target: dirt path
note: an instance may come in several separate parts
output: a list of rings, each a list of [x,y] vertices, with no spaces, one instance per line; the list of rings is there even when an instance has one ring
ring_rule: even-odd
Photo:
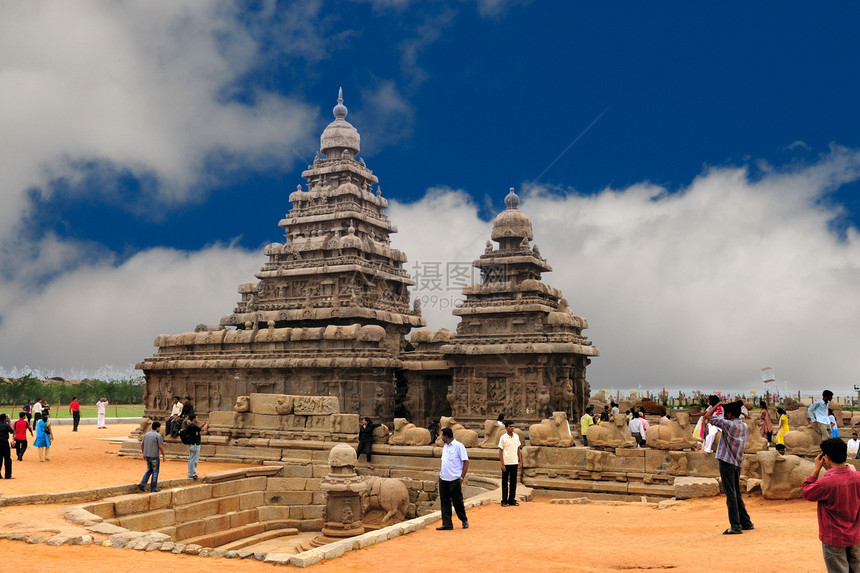
[[[411,573],[448,571],[585,572],[650,571],[668,570],[679,573],[720,569],[738,573],[777,569],[783,573],[823,571],[814,504],[798,500],[771,503],[754,494],[746,502],[757,529],[739,536],[721,536],[728,523],[723,498],[689,501],[663,511],[640,505],[553,505],[542,499],[516,507],[484,506],[470,511],[470,529],[438,532],[432,527],[310,567],[310,571],[323,572],[404,571]],[[14,480],[0,482],[3,495],[61,491],[136,482],[145,470],[142,460],[115,456],[118,446],[97,438],[127,435],[133,426],[114,426],[102,431],[82,427],[76,435],[69,426],[59,426],[50,462],[39,463],[36,450],[27,450],[24,463],[13,462]],[[205,569],[206,573],[272,571],[275,566],[250,560],[236,561],[97,547],[55,547],[0,540],[0,559],[7,567],[40,565],[43,569],[77,573],[90,573],[94,567],[113,573],[193,569]],[[48,519],[53,507],[0,507],[0,528],[23,519]],[[179,478],[185,475],[185,462],[169,461],[161,467],[164,478]],[[238,465],[201,463],[197,472],[202,475]]]

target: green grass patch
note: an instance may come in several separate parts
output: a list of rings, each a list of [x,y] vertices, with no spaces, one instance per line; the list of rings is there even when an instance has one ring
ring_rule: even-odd
[[[117,417],[143,417],[145,407],[141,404],[109,404],[106,409],[106,416],[110,418]],[[51,405],[50,412],[51,419],[69,419],[72,417],[67,404],[62,406],[55,405]],[[18,414],[21,410],[21,405],[2,405],[0,408],[0,413],[4,412],[11,416],[13,420],[18,419]],[[96,405],[81,405],[81,418],[96,418],[98,414]]]

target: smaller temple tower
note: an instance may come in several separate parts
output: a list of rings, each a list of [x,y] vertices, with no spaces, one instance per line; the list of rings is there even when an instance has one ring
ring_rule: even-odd
[[[452,369],[452,385],[448,393],[453,415],[461,423],[479,423],[502,412],[509,418],[519,421],[537,421],[550,415],[554,411],[565,411],[572,420],[581,416],[589,395],[589,386],[585,379],[586,367],[599,352],[581,333],[588,325],[585,319],[574,315],[559,290],[541,282],[541,274],[552,270],[536,244],[532,245],[533,233],[531,222],[519,208],[519,198],[512,188],[505,199],[506,209],[495,218],[490,239],[499,244],[497,249],[488,240],[485,252],[473,264],[481,272],[481,283],[464,287],[465,301],[452,312],[462,318],[456,332],[440,349]]]

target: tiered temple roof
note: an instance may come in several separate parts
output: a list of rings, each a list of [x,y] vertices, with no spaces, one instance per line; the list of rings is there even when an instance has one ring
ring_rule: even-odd
[[[318,155],[302,176],[307,182],[306,191],[300,186],[289,196],[294,208],[278,224],[285,229],[286,242],[269,244],[264,251],[269,260],[255,276],[260,282],[240,284],[241,298],[233,313],[222,318],[221,325],[243,328],[258,324],[265,326],[273,322],[275,327],[360,323],[404,325],[407,329],[425,324],[418,311],[410,308],[408,286],[415,284],[403,268],[406,258],[403,252],[391,247],[389,235],[398,231],[385,214],[389,202],[381,195],[377,178],[361,159],[356,159],[360,149],[360,137],[356,129],[345,120],[347,110],[339,91],[338,102],[333,111],[335,118],[322,133],[320,149],[324,156]]]

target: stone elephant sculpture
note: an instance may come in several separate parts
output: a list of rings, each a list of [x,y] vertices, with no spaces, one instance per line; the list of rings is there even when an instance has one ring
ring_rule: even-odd
[[[388,443],[392,445],[419,445],[421,446],[430,444],[430,432],[425,428],[420,428],[409,422],[404,418],[394,418],[394,432],[389,438]]]
[[[594,446],[611,447],[615,448],[632,447],[636,445],[635,440],[628,430],[626,417],[620,414],[611,417],[608,423],[600,425],[593,425],[588,428],[587,435],[589,445]]]
[[[445,428],[451,428],[455,439],[460,442],[466,447],[476,447],[478,444],[478,435],[475,431],[467,429],[461,424],[457,423],[452,417],[441,416],[440,421],[440,434],[435,443],[438,446],[443,446],[441,434],[441,430]]]
[[[409,501],[409,493],[407,487],[401,480],[394,478],[384,478],[373,476],[366,480],[366,487],[362,501],[362,506],[365,516],[375,510],[382,510],[384,514],[379,523],[383,525],[390,525],[404,520],[408,511]]]
[[[540,423],[529,426],[529,436],[530,444],[534,446],[544,446],[569,447],[573,445],[573,438],[565,412],[554,412],[551,418],[542,420]]]
[[[814,463],[798,456],[792,455],[782,455],[774,451],[763,451],[755,454],[761,467],[762,481],[761,485],[762,495],[765,499],[790,499],[802,497],[802,486],[805,480],[812,472],[814,468]]]
[[[674,415],[674,419],[661,421],[660,424],[651,425],[646,433],[646,441],[648,446],[656,449],[669,450],[681,450],[695,447],[698,441],[693,437],[690,425],[690,412],[679,412]]]
[[[497,449],[501,436],[506,433],[504,426],[500,426],[495,420],[486,420],[484,424],[484,439],[479,445],[480,448],[493,449]],[[514,433],[519,436],[521,445],[525,445],[525,436],[521,429],[515,428]]]

